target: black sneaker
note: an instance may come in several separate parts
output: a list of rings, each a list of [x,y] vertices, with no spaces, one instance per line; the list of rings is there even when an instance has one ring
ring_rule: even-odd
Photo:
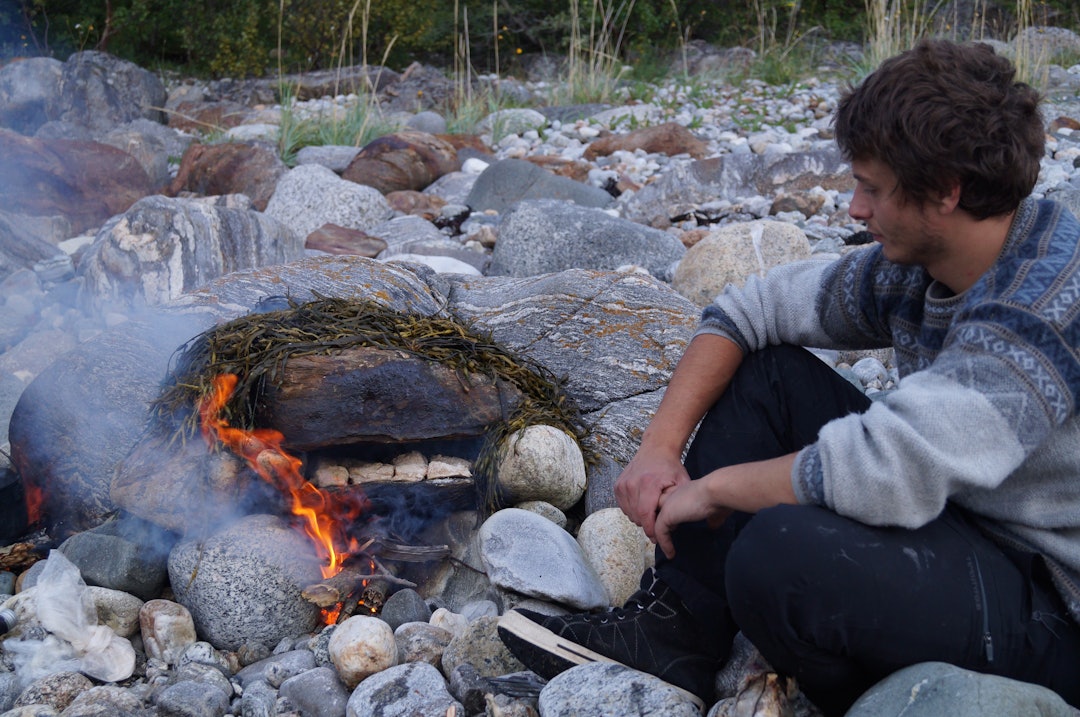
[[[573,666],[595,662],[617,663],[658,677],[685,692],[702,709],[714,702],[716,674],[720,668],[721,643],[703,634],[703,627],[689,612],[675,593],[649,571],[642,582],[648,585],[633,595],[623,607],[600,613],[588,613],[559,616],[549,616],[526,610],[510,610],[499,620],[498,633],[511,652],[532,671],[548,679]]]

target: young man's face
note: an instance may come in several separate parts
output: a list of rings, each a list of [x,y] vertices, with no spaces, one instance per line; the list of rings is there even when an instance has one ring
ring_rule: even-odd
[[[895,174],[886,164],[876,159],[852,160],[853,174],[857,183],[848,213],[852,218],[864,222],[876,241],[881,244],[884,256],[891,261],[902,264],[917,264],[928,268],[946,255],[945,243],[924,203],[905,200]]]

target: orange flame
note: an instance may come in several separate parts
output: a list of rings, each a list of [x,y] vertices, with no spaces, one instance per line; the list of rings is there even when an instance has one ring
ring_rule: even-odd
[[[305,479],[301,471],[302,461],[283,450],[284,435],[274,429],[254,429],[250,431],[231,427],[220,414],[237,386],[238,378],[235,374],[223,374],[214,378],[211,393],[203,399],[198,408],[203,437],[211,447],[218,441],[247,462],[258,474],[290,499],[292,513],[301,518],[305,532],[313,541],[318,555],[326,563],[322,568],[323,577],[330,577],[340,572],[345,559],[359,548],[357,541],[346,533],[345,526],[360,515],[365,507],[364,499],[348,493],[325,493]]]
[[[23,484],[26,509],[28,524],[32,526],[38,523],[44,517],[45,495],[43,489],[38,485],[27,480]]]

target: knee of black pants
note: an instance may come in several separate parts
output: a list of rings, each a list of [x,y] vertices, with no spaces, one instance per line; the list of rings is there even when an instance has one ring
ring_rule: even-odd
[[[805,562],[798,556],[805,542],[801,537],[802,512],[816,509],[805,506],[781,505],[759,511],[745,524],[728,552],[725,574],[725,590],[729,600],[755,605],[760,598],[776,595],[778,586],[786,586],[806,579],[801,576]]]
[[[779,656],[801,651],[792,644],[803,640],[808,622],[817,622],[831,591],[828,582],[828,570],[823,570],[821,543],[815,534],[828,529],[820,520],[835,514],[821,507],[782,505],[760,511],[748,522],[732,545],[725,565],[725,590],[735,622],[748,638],[781,670],[794,667],[783,664]]]

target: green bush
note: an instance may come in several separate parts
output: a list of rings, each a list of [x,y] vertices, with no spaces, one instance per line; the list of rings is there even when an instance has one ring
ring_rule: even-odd
[[[512,69],[514,57],[541,52],[566,54],[571,47],[571,0],[413,0],[69,0],[0,0],[0,56],[46,54],[62,58],[79,49],[101,49],[149,67],[180,66],[185,72],[215,75],[262,75],[269,70],[302,71],[367,61],[400,69],[417,60],[450,68],[461,39],[467,36],[472,68],[483,71]],[[657,56],[687,40],[700,39],[723,46],[742,45],[759,49],[764,22],[772,22],[774,35],[786,37],[793,7],[796,37],[816,26],[825,38],[863,41],[867,30],[863,0],[577,0],[580,38],[587,44],[598,13],[606,22],[604,52],[617,49],[621,60]],[[1033,13],[1037,22],[1073,27],[1080,25],[1080,9],[1074,0],[1040,0]],[[365,17],[367,21],[366,43],[362,38]]]

